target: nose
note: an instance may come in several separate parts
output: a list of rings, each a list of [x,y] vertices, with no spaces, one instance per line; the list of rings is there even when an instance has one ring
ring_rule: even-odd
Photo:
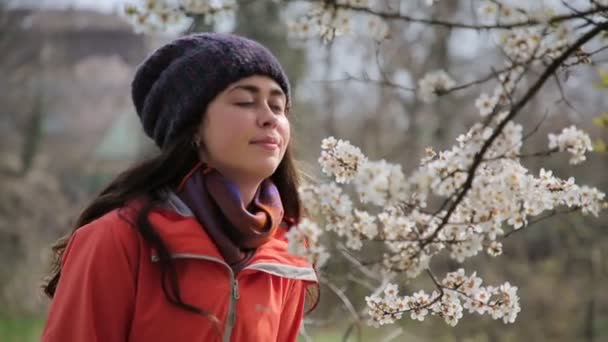
[[[273,128],[277,126],[278,120],[277,115],[272,111],[273,110],[266,105],[265,104],[264,108],[259,111],[258,118],[257,120],[260,127],[269,128]]]

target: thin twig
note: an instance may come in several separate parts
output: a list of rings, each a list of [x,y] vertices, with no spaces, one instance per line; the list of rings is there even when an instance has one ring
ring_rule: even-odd
[[[361,339],[361,319],[359,316],[359,314],[352,303],[346,295],[343,290],[339,288],[325,277],[321,276],[319,279],[321,283],[325,285],[333,291],[336,295],[343,303],[349,312],[353,317],[353,325],[357,328],[359,340]]]
[[[604,46],[593,51],[588,53],[589,56],[591,56],[601,52],[608,49],[608,45],[607,45],[605,46]]]
[[[490,158],[485,158],[484,157],[483,162],[487,162],[499,160],[504,159],[522,159],[534,157],[544,157],[549,156],[555,153],[559,152],[558,148],[553,148],[555,149],[543,150],[545,151],[540,151],[524,154],[519,154],[511,156],[505,155],[498,156]]]
[[[492,29],[501,30],[509,30],[515,28],[526,27],[546,24],[550,25],[581,18],[591,15],[607,11],[608,7],[604,6],[595,7],[578,13],[572,13],[557,15],[550,18],[546,21],[542,21],[535,19],[531,19],[510,23],[498,24],[474,24],[449,21],[440,19],[422,18],[418,18],[396,12],[390,12],[376,11],[366,7],[357,7],[346,3],[340,4],[332,1],[332,6],[336,8],[345,9],[355,12],[364,13],[377,16],[384,19],[402,21],[413,23],[417,23],[453,29],[492,30]],[[310,0],[307,2],[320,2],[314,0]],[[327,1],[320,1],[322,2],[327,3]]]
[[[568,108],[569,108],[580,116],[582,116],[566,97],[560,80],[558,76],[554,74],[553,77],[560,93],[560,100],[558,100],[558,103],[561,102],[565,103]]]
[[[407,87],[393,82],[387,79],[377,80],[372,79],[368,78],[358,78],[354,76],[347,74],[346,78],[341,79],[323,80],[317,81],[320,82],[334,83],[343,82],[356,82],[370,84],[379,86],[384,87],[388,87],[397,89],[409,92],[414,92],[417,90],[411,87]]]
[[[339,288],[328,279],[326,277],[320,276],[319,280],[323,284],[330,288],[343,303],[347,309],[353,317],[356,322],[360,322],[360,317],[351,301],[348,298],[342,289]]]
[[[562,5],[569,9],[570,10],[575,14],[581,14],[581,11],[575,8],[566,1],[565,0],[561,0]],[[597,25],[597,22],[596,22],[589,18],[585,15],[582,15],[581,18],[586,21],[589,25]]]
[[[530,137],[537,132],[542,124],[546,119],[548,116],[549,112],[547,109],[541,119],[532,130],[523,136],[522,141],[525,141]]]
[[[514,229],[508,232],[504,235],[503,239],[505,239],[509,237],[515,233],[533,225],[537,223],[545,220],[549,218],[557,215],[566,214],[578,211],[581,209],[578,207],[574,207],[567,210],[560,211],[554,210],[550,211],[549,214],[544,215],[528,222],[526,226],[516,229]]]
[[[365,265],[356,258],[357,257],[352,256],[346,248],[341,244],[339,244],[338,249],[347,260],[357,267],[358,270],[366,276],[371,279],[377,279],[378,275],[377,273],[364,266]]]

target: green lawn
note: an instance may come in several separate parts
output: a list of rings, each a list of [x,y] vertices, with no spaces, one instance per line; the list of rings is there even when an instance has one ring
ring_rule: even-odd
[[[40,341],[40,335],[44,324],[44,320],[39,318],[8,318],[0,317],[0,341],[5,342],[29,342]]]
[[[0,342],[36,342],[40,341],[40,335],[44,325],[44,318],[20,318],[0,317]],[[344,330],[335,328],[333,329],[325,329],[318,331],[312,333],[314,342],[325,342],[342,341]],[[362,341],[367,341],[370,336],[374,334],[367,329],[364,329]],[[356,341],[357,339],[353,335],[348,341]],[[300,338],[299,341],[307,341],[303,338]]]

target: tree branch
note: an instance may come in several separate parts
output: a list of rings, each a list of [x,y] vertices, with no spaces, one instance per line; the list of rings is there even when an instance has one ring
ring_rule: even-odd
[[[423,18],[419,18],[395,12],[376,11],[366,7],[359,7],[348,4],[342,4],[335,1],[301,0],[283,0],[287,2],[294,1],[304,1],[314,3],[323,3],[338,9],[344,9],[377,16],[389,20],[394,20],[403,21],[411,23],[417,23],[453,29],[492,30],[507,30],[515,28],[534,26],[543,24],[552,25],[575,19],[585,18],[587,16],[608,11],[608,7],[604,6],[599,6],[575,13],[564,14],[555,16],[546,21],[542,21],[535,19],[531,19],[517,22],[500,24],[480,24],[462,23],[439,19]]]
[[[499,123],[497,127],[475,156],[471,166],[468,171],[468,176],[460,191],[436,230],[427,240],[429,242],[435,239],[439,233],[448,222],[451,216],[457,207],[462,201],[467,193],[471,189],[476,170],[483,161],[483,157],[492,144],[502,132],[507,123],[515,118],[523,108],[536,94],[541,89],[544,84],[558,69],[566,59],[583,45],[603,31],[608,29],[608,22],[604,22],[586,33],[582,36],[548,66],[536,82],[533,84],[519,101],[515,103],[508,115]],[[424,243],[421,247],[423,248],[428,243]]]

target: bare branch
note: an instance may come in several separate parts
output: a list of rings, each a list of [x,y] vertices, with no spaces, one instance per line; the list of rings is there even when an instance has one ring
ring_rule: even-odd
[[[553,148],[555,149],[552,149],[541,151],[531,153],[514,155],[512,156],[503,155],[490,158],[487,158],[483,159],[483,162],[487,162],[499,160],[504,159],[522,159],[534,157],[544,157],[549,156],[559,151],[558,148]]]
[[[505,239],[509,237],[515,233],[519,231],[521,231],[539,222],[540,222],[557,215],[572,213],[580,210],[580,207],[574,207],[567,210],[560,211],[554,210],[553,210],[547,214],[539,217],[533,220],[529,221],[527,225],[518,229],[514,229],[508,232],[504,235],[503,239]]]
[[[533,129],[522,137],[522,141],[525,141],[534,134],[536,133],[542,124],[546,119],[548,116],[549,112],[547,109],[544,114],[540,121],[537,123]]]
[[[339,288],[328,279],[322,276],[319,279],[321,283],[322,283],[332,290],[336,295],[343,303],[353,318],[353,322],[358,329],[360,334],[360,326],[361,320],[357,311],[352,303],[346,295],[343,290]]]
[[[317,81],[319,82],[335,83],[340,82],[348,82],[350,81],[375,85],[385,87],[393,88],[409,92],[415,92],[416,90],[415,88],[407,87],[396,83],[387,79],[377,80],[371,79],[367,77],[360,78],[347,74],[346,78],[342,79],[324,80]]]
[[[372,271],[368,268],[365,267],[358,259],[351,255],[347,249],[341,244],[339,246],[338,244],[338,249],[347,260],[355,265],[359,271],[369,278],[372,279],[377,279],[378,275],[377,273]]]
[[[541,21],[536,19],[531,19],[510,23],[484,24],[463,23],[439,19],[423,18],[419,18],[407,15],[397,12],[377,11],[367,7],[359,7],[348,4],[338,3],[334,1],[302,0],[283,0],[287,2],[294,1],[303,1],[315,3],[321,2],[337,9],[344,9],[377,16],[387,20],[404,21],[410,23],[418,23],[433,26],[443,27],[449,29],[495,30],[507,30],[515,28],[535,26],[538,25],[552,25],[571,20],[576,19],[584,18],[588,16],[608,11],[608,7],[599,5],[595,7],[576,13],[563,14],[554,16],[545,21]]]

